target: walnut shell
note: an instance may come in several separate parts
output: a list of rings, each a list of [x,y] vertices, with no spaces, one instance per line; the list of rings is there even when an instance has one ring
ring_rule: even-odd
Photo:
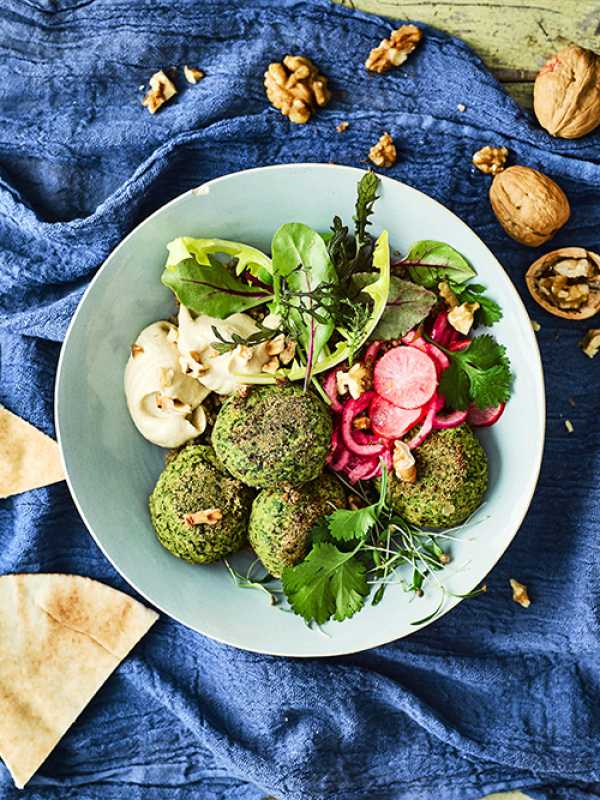
[[[600,124],[600,57],[595,53],[574,44],[561,50],[549,61],[543,67],[536,78],[534,86],[534,110],[540,124],[553,136],[569,139],[582,137]]]
[[[534,300],[549,313],[562,318],[577,320],[588,319],[600,311],[600,255],[580,247],[568,247],[552,251],[537,259],[528,269],[526,275],[527,286]],[[577,307],[573,307],[573,303],[569,296],[576,288],[579,298]],[[552,286],[557,279],[561,284]]]
[[[498,220],[509,236],[523,244],[534,247],[547,242],[568,221],[570,214],[570,207],[567,197],[559,186],[551,179],[534,169],[523,166],[512,166],[496,174],[492,182],[489,193],[491,204]]]

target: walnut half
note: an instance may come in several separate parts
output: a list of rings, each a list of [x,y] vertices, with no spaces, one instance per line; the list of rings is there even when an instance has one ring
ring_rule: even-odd
[[[554,315],[568,319],[585,319],[593,316],[600,311],[600,256],[590,251],[577,247],[559,249],[546,254],[538,259],[531,265],[526,274],[526,283],[532,296],[540,306]]]
[[[381,74],[404,63],[420,42],[422,37],[422,31],[414,25],[404,25],[391,32],[390,37],[382,40],[377,48],[372,49],[365,63],[366,70]]]
[[[299,55],[286,55],[282,63],[278,62],[271,63],[264,75],[264,81],[267,97],[274,107],[278,109],[293,123],[304,124],[309,121],[312,113],[316,108],[325,106],[331,100],[326,77],[319,73],[317,68],[310,59]]]

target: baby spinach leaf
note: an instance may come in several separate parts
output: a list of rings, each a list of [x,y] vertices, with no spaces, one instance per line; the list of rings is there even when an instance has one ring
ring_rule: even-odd
[[[448,244],[432,240],[423,240],[412,245],[406,257],[401,263],[408,267],[410,276],[412,280],[428,288],[435,288],[440,280],[446,278],[458,283],[463,283],[475,276],[476,272],[462,255]]]
[[[383,314],[372,335],[373,339],[395,339],[403,336],[424,320],[437,301],[436,295],[422,286],[395,276],[391,276],[389,293]],[[353,285],[357,287],[364,287],[373,282],[375,276],[370,273],[361,273],[353,277]]]
[[[307,363],[307,376],[312,371],[312,367],[335,329],[335,320],[323,303],[323,287],[334,287],[339,279],[329,256],[326,244],[318,233],[302,223],[287,223],[280,227],[273,237],[272,248],[275,301],[274,312],[280,313],[292,323],[292,332],[303,346]],[[283,279],[287,293],[284,311],[282,295]]]
[[[166,266],[161,278],[162,283],[173,291],[180,303],[197,314],[205,314],[222,319],[236,312],[242,312],[262,304],[273,298],[268,291],[256,286],[251,286],[236,277],[223,265],[218,262],[208,266],[199,264],[194,258],[187,258],[171,266]]]

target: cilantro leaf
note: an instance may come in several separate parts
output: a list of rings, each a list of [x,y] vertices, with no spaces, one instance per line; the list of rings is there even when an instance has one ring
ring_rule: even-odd
[[[350,541],[358,539],[363,540],[371,529],[377,522],[377,514],[374,506],[368,506],[357,510],[339,509],[332,513],[328,518],[329,530],[333,538],[339,541]]]
[[[314,621],[321,625],[332,617],[339,621],[350,617],[360,609],[369,590],[364,564],[354,556],[354,552],[343,552],[331,543],[322,542],[313,545],[310,551],[303,561],[296,565],[284,569],[282,579],[284,591],[294,611],[308,622]]]
[[[496,405],[509,399],[511,390],[512,375],[505,347],[499,344],[489,335],[483,335],[475,338],[466,350],[448,353],[451,361],[450,367],[443,373],[440,382],[440,390],[450,407],[458,409],[466,409],[472,401],[479,409]]]
[[[503,314],[501,308],[498,303],[491,298],[484,294],[486,290],[485,286],[478,284],[470,284],[465,286],[451,281],[450,286],[460,303],[472,303],[477,302],[480,306],[478,314],[482,324],[489,327],[502,318]]]

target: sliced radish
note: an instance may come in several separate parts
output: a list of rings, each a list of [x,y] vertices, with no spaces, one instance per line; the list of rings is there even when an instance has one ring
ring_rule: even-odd
[[[323,388],[331,403],[331,410],[339,414],[342,410],[342,406],[338,399],[337,384],[337,380],[336,378],[338,370],[333,368],[327,375],[323,384]]]
[[[446,369],[449,367],[450,362],[446,354],[437,347],[430,343],[426,343],[426,348],[425,352],[430,356],[435,363],[437,368],[438,376]]]
[[[473,405],[468,409],[467,422],[474,427],[487,427],[496,423],[502,415],[505,407],[505,403],[500,403],[499,405],[490,407],[484,409],[480,409]]]
[[[394,405],[379,395],[375,395],[369,407],[369,414],[372,430],[380,436],[390,439],[396,439],[401,437],[422,419],[423,412],[422,408],[407,410]]]
[[[379,359],[374,370],[374,386],[377,393],[393,404],[405,409],[418,409],[427,403],[435,393],[437,386],[437,374],[435,365],[430,356],[415,347],[409,346],[399,346],[392,349]]]
[[[420,444],[421,445],[433,430],[433,421],[437,412],[437,398],[434,398],[428,405],[426,414],[422,424],[419,430],[411,440],[407,444],[410,450],[417,448]]]
[[[385,448],[385,444],[379,443],[361,444],[355,437],[356,432],[353,427],[353,422],[356,416],[364,411],[369,405],[375,393],[371,391],[363,393],[358,399],[350,399],[344,404],[342,414],[342,426],[341,431],[343,440],[347,449],[356,454],[362,456],[378,456]]]
[[[440,311],[434,321],[431,332],[431,338],[436,342],[444,346],[448,343],[451,332],[451,327],[448,321],[447,311]]]
[[[467,420],[467,411],[456,410],[448,414],[442,415],[436,414],[433,420],[433,429],[436,430],[448,429],[457,427],[462,424]]]

